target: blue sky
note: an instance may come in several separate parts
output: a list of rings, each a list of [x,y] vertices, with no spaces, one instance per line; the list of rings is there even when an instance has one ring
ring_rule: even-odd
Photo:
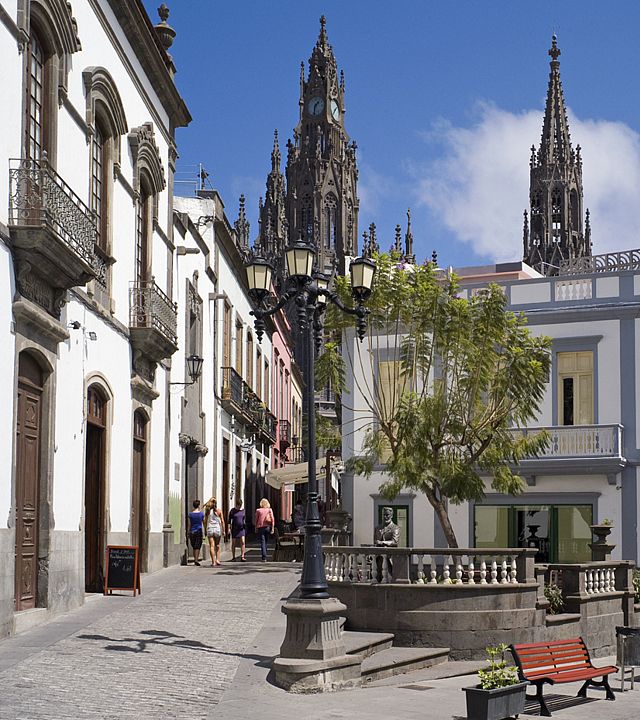
[[[558,37],[562,77],[574,145],[583,146],[585,205],[590,208],[595,253],[640,246],[640,212],[636,209],[640,183],[640,46],[637,35],[640,24],[640,3],[631,0],[612,2],[578,0],[523,2],[516,0],[383,2],[379,0],[277,1],[172,0],[169,22],[178,33],[172,51],[178,71],[176,82],[194,118],[189,128],[178,130],[178,181],[194,179],[201,162],[224,200],[230,221],[236,219],[238,195],[246,193],[252,239],[255,235],[258,198],[263,194],[275,127],[279,130],[282,148],[298,120],[299,61],[307,62],[318,34],[320,14],[326,14],[328,37],[346,80],[346,131],[358,142],[360,213],[360,233],[375,221],[382,248],[392,244],[395,224],[405,225],[407,206],[411,206],[416,253],[422,258],[437,249],[441,264],[454,266],[521,258],[522,212],[528,201],[528,164],[530,144],[539,142],[549,69],[547,53],[553,31]],[[178,193],[191,194],[196,186],[187,182],[176,185]],[[144,1],[154,23],[159,2]]]

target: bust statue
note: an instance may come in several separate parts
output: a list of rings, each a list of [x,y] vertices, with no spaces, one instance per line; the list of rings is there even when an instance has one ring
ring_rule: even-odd
[[[397,547],[400,535],[400,527],[392,522],[393,510],[391,507],[384,507],[382,513],[383,524],[375,528],[374,535],[374,543],[376,546]]]

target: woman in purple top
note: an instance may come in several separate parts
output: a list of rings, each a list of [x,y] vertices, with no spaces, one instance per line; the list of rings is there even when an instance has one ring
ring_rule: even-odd
[[[204,514],[200,509],[200,500],[193,500],[193,511],[189,513],[189,538],[193,549],[194,565],[200,566],[199,557],[200,550],[202,546],[203,534],[203,524]]]
[[[240,545],[241,553],[241,561],[245,563],[246,542],[245,511],[242,507],[242,499],[237,499],[234,508],[230,511],[228,521],[228,526],[232,541],[232,561],[236,561],[235,555],[237,546]]]

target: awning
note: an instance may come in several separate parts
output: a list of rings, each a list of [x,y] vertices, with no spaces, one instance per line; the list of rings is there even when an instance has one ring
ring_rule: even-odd
[[[267,471],[266,478],[267,484],[279,490],[283,485],[308,483],[308,466],[306,462],[297,464],[288,465],[283,468]],[[318,459],[316,467],[316,477],[320,480],[326,477],[326,460]]]

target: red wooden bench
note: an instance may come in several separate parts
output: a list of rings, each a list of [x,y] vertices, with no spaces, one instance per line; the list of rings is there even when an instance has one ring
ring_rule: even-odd
[[[540,703],[540,714],[544,716],[552,716],[543,698],[543,684],[566,683],[580,681],[585,681],[576,696],[586,698],[586,691],[589,686],[605,688],[606,700],[615,700],[615,696],[609,684],[607,675],[617,672],[618,668],[614,666],[594,667],[591,661],[589,652],[582,638],[572,638],[567,640],[511,645],[510,649],[516,662],[521,680],[537,685],[535,699]],[[598,683],[593,678],[603,677]]]

